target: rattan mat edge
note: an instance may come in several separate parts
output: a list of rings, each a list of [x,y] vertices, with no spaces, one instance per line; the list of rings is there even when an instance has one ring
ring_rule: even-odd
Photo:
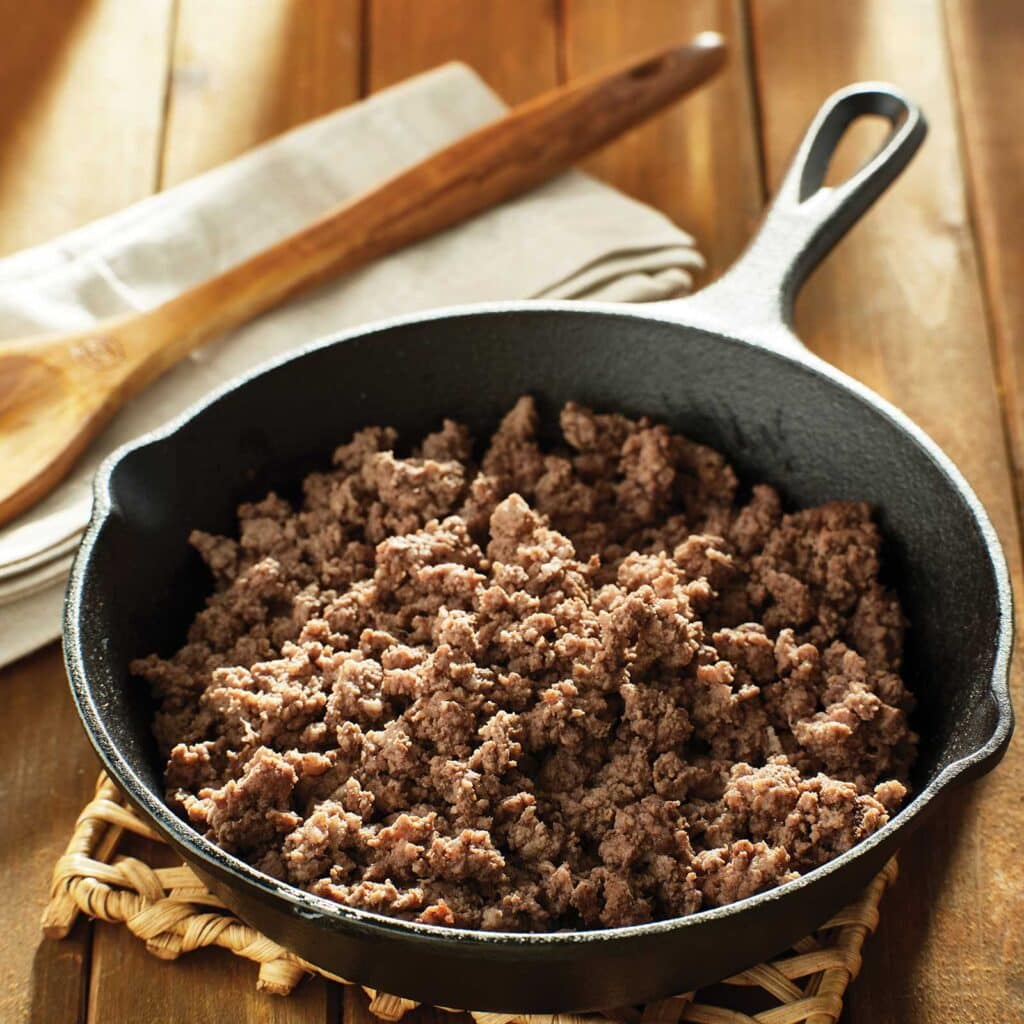
[[[78,817],[69,845],[54,869],[50,899],[41,921],[47,938],[65,938],[80,914],[127,926],[154,956],[167,960],[206,946],[220,946],[259,965],[257,988],[284,997],[310,972],[344,984],[353,984],[311,965],[234,917],[187,866],[156,868],[138,858],[117,855],[121,839],[127,832],[161,843],[160,837],[133,812],[109,777],[101,772],[94,797]],[[897,867],[893,859],[859,897],[814,934],[803,939],[779,957],[724,980],[723,986],[758,987],[770,997],[771,1007],[751,1015],[714,1003],[706,992],[689,993],[643,1006],[610,1009],[602,1014],[519,1015],[468,1011],[478,1024],[581,1024],[610,1018],[634,1024],[673,1024],[684,1021],[700,1024],[835,1024],[841,1014],[844,992],[860,970],[862,945],[879,921],[878,906],[885,889],[896,879]],[[397,1021],[418,1003],[367,988],[371,1012],[384,1021]]]

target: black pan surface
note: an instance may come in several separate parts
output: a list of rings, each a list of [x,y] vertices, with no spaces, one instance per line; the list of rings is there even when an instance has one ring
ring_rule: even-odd
[[[917,427],[882,399],[803,350],[785,326],[795,290],[805,275],[902,168],[925,134],[920,112],[887,86],[867,85],[836,93],[815,120],[759,236],[735,270],[693,299],[638,309],[577,303],[504,305],[435,312],[328,339],[237,382],[171,425],[115,453],[98,473],[94,514],[73,570],[66,607],[65,650],[72,690],[88,734],[111,775],[138,809],[237,914],[306,959],[346,978],[420,1001],[479,1009],[546,1012],[637,1003],[698,987],[759,962],[819,925],[861,890],[924,815],[940,807],[948,790],[991,769],[1006,748],[1013,724],[1006,680],[1012,639],[1011,597],[1003,554],[981,505],[953,465]],[[186,543],[190,530],[231,531],[236,505],[273,487],[286,490],[327,459],[338,442],[368,423],[391,423],[411,440],[454,415],[484,437],[520,394],[531,392],[550,415],[569,398],[605,410],[649,415],[725,452],[746,480],[774,482],[793,506],[841,498],[866,500],[876,506],[886,542],[885,562],[911,620],[905,674],[921,705],[914,725],[923,737],[911,801],[887,826],[851,851],[795,881],[740,902],[681,919],[621,929],[531,935],[470,932],[402,922],[337,905],[272,880],[203,839],[163,803],[160,762],[150,735],[152,706],[126,668],[135,655],[177,648],[208,587],[205,571]],[[891,137],[874,159],[837,190],[820,188],[828,160],[848,122],[867,112],[893,121]]]

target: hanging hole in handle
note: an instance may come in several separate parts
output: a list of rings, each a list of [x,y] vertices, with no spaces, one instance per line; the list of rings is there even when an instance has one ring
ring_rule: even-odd
[[[891,123],[882,115],[864,114],[849,125],[829,161],[823,181],[809,190],[808,195],[818,188],[838,186],[853,176],[874,157],[892,131]]]
[[[799,181],[798,201],[803,202],[824,187],[837,188],[854,177],[877,156],[882,152],[891,136],[897,133],[906,120],[908,112],[905,106],[892,106],[892,97],[880,93],[863,93],[846,97],[834,105],[819,128],[807,154]]]

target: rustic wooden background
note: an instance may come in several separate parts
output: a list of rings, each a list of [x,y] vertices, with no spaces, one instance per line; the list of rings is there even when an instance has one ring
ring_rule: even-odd
[[[589,169],[664,211],[698,236],[715,275],[737,254],[812,112],[830,90],[858,79],[891,79],[924,105],[932,135],[910,170],[810,282],[796,312],[800,332],[814,350],[898,403],[950,453],[982,497],[1002,537],[1017,586],[1022,578],[1018,518],[1024,455],[1024,244],[1024,4],[1013,0],[475,0],[0,0],[0,252],[31,245],[203,171],[282,130],[452,57],[466,60],[511,102],[627,55],[713,27],[732,43],[732,63],[712,87],[606,150]],[[43,943],[37,930],[51,866],[94,782],[97,764],[76,722],[56,645],[1,673],[3,742],[0,746],[0,1020],[127,1022],[251,1020],[285,1022],[366,1021],[363,997],[313,979],[287,1000],[255,993],[255,969],[218,951],[191,955],[172,965],[156,961],[125,930],[82,922],[65,943]],[[902,879],[883,903],[883,920],[847,1001],[847,1021],[897,1024],[1018,1021],[1024,1015],[1024,744],[1017,742],[996,774],[954,799],[945,815],[916,836],[902,857]],[[841,164],[870,142],[864,133],[842,156]]]

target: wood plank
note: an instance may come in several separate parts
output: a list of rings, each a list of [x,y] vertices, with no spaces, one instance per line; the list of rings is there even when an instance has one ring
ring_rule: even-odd
[[[482,3],[478,0],[370,0],[365,75],[368,91],[372,92],[450,60],[461,60],[473,67],[508,104],[518,103],[554,86],[559,80],[556,0],[519,0],[514,4]],[[343,1024],[376,1024],[376,1019],[369,1014],[367,998],[357,989],[345,990]],[[403,1024],[469,1024],[471,1018],[422,1006],[403,1018]]]
[[[951,81],[939,2],[821,4],[813,0],[757,0],[753,6],[753,31],[768,179],[776,184],[803,129],[818,104],[832,89],[858,79],[891,79],[927,110],[932,135],[908,172],[811,280],[797,309],[797,329],[813,349],[897,402],[947,450],[977,490],[1003,540],[1019,594],[1020,552],[1013,495],[977,265],[966,205]],[[866,950],[864,971],[849,995],[850,1020],[912,1024],[1021,1019],[1024,1015],[1024,964],[1021,929],[1024,870],[1011,845],[1024,828],[1024,814],[1019,791],[1024,752],[1017,742],[995,774],[957,794],[957,802],[913,836],[901,857],[902,878],[883,904],[881,928]],[[1012,682],[1019,701],[1024,689],[1019,667]]]
[[[1016,472],[1018,502],[1024,505],[1024,292],[1019,285],[1024,276],[1024,249],[1019,242],[1024,231],[1024,134],[1021,130],[1020,111],[1024,109],[1024,77],[1021,73],[1021,58],[1024,53],[1024,20],[1018,0],[947,0],[948,37],[955,74],[966,165],[1002,387],[1001,394],[1005,409]]]
[[[191,1024],[221,1024],[224,1020],[259,1021],[268,1024],[292,1024],[333,1021],[337,1018],[336,1000],[328,1006],[327,985],[320,979],[306,979],[286,998],[257,992],[257,966],[222,949],[209,949],[181,955],[176,961],[161,961],[146,952],[143,942],[130,934],[124,926],[97,922],[89,997],[89,1021],[98,1024],[140,1024],[187,1021]],[[120,852],[159,866],[171,866],[179,861],[166,847],[134,838],[122,844]]]
[[[180,0],[173,50],[168,113],[162,158],[161,185],[168,186],[198,174],[301,122],[357,99],[361,75],[361,6],[358,0],[274,0],[255,5],[243,0],[226,0],[213,6],[198,0]],[[319,1022],[337,1019],[341,995],[322,979],[308,979],[287,999],[256,992],[256,967],[221,950],[206,950],[186,955],[170,965],[156,960],[123,928],[98,924],[94,943],[90,1001],[90,1021],[188,1020],[194,1024],[231,1019],[283,1022]]]
[[[449,60],[462,60],[471,66],[510,104],[518,103],[558,83],[556,0],[518,0],[513,4],[482,3],[478,0],[369,0],[368,62],[366,80],[370,93]]]
[[[91,929],[81,920],[68,938],[59,942],[42,939],[40,918],[48,897],[50,878],[56,860],[64,851],[77,815],[92,793],[98,768],[70,699],[59,650],[53,646],[0,672],[0,690],[3,694],[5,739],[0,746],[0,805],[4,810],[5,827],[0,828],[0,871],[6,895],[0,902],[0,1021],[81,1021],[84,1016]]]
[[[808,0],[781,20],[782,4],[765,3],[755,8],[758,46],[765,98],[772,98],[765,120],[769,172],[776,181],[783,162],[815,103],[832,87],[854,77],[892,76],[927,104],[933,127],[933,138],[918,164],[929,158],[928,172],[914,171],[900,187],[900,200],[911,208],[898,216],[893,196],[893,217],[882,227],[878,210],[834,258],[836,268],[826,267],[811,285],[799,309],[800,326],[816,350],[890,395],[941,440],[967,472],[994,514],[1017,569],[1018,559],[1006,469],[1002,460],[997,417],[987,409],[993,397],[991,360],[987,356],[975,267],[956,170],[956,141],[952,126],[948,73],[942,57],[941,27],[932,5],[918,5],[909,13],[868,6],[824,13],[811,11]],[[963,833],[954,838],[951,828],[935,827],[911,851],[913,860],[904,859],[904,882],[886,902],[881,935],[868,947],[865,977],[854,989],[850,1003],[852,1019],[888,1021],[1011,1019],[1014,1006],[1012,989],[997,989],[991,1001],[986,989],[993,984],[991,967],[1000,967],[1003,956],[1020,964],[1020,932],[1013,927],[1013,917],[1021,918],[1019,902],[996,908],[993,896],[983,898],[984,865],[974,863]],[[255,10],[253,5],[207,5],[200,22],[198,4],[183,0],[181,30],[195,38],[198,53],[215,52],[208,66],[222,70],[224,76],[208,79],[192,74],[193,63],[182,59],[172,96],[169,143],[164,155],[164,179],[169,183],[185,178],[298,121],[336,105],[334,97],[354,88],[351,67],[335,59],[332,75],[309,70],[328,58],[295,59],[295,50],[306,56],[322,44],[331,50],[329,25],[335,5],[308,4],[321,13],[276,20],[284,5]],[[620,186],[657,205],[699,233],[716,269],[728,261],[746,235],[760,199],[755,163],[735,172],[735,183],[723,184],[724,176],[747,158],[743,153],[731,165],[728,146],[719,143],[722,125],[733,126],[744,101],[742,93],[730,92],[730,99],[714,101],[709,91],[705,141],[686,147],[684,174],[677,179],[668,155],[676,130],[657,125],[644,129],[658,141],[642,145],[632,139],[623,140],[621,154],[611,152],[594,166]],[[374,88],[455,55],[469,58],[507,98],[517,100],[549,86],[555,77],[557,47],[544,32],[538,39],[518,4],[497,14],[491,4],[478,30],[469,3],[462,19],[452,15],[454,4],[432,5],[378,0],[371,6],[374,62],[369,78]],[[184,972],[196,976],[182,987],[224,990],[224,975],[243,974],[225,987],[240,998],[198,1008],[189,1002],[189,1019],[201,1020],[216,1012],[245,1019],[322,1019],[319,999],[314,997],[311,1018],[304,989],[291,1000],[263,1000],[252,992],[254,969],[216,952],[205,960],[191,955],[175,965],[160,965],[143,953],[138,959],[119,964],[101,960],[93,984],[100,1002],[93,1006],[93,1020],[131,1020],[168,1019]],[[28,661],[4,674],[0,684],[8,688],[11,679],[29,711],[15,711],[15,721],[46,721],[52,736],[61,738],[61,747],[39,763],[63,759],[61,774],[46,774],[46,788],[19,775],[29,763],[25,750],[9,746],[0,756],[0,794],[13,822],[39,821],[34,811],[43,802],[54,821],[78,810],[92,783],[92,765],[83,742],[71,751],[66,737],[81,734],[70,711],[55,654]],[[565,63],[571,75],[595,67],[635,48],[625,42],[637,38],[638,47],[662,43],[664,30],[693,17],[691,7],[651,1],[642,19],[626,18],[625,5],[604,0],[567,5]],[[5,169],[16,162],[8,157],[6,109],[49,111],[56,100],[71,102],[63,89],[51,95],[46,87],[23,88],[21,108],[8,98],[5,76],[0,83],[0,178],[0,213],[15,207],[12,217],[0,217],[0,247],[10,235],[9,249],[35,237],[28,216],[20,227],[25,192],[10,191]],[[47,960],[42,949],[36,954],[35,983],[51,1000],[35,1006],[36,1020],[72,1020],[82,997],[73,980],[81,974],[70,944],[52,945],[60,955]],[[18,829],[16,850],[0,835],[0,865],[17,870],[4,876],[16,891],[37,891],[34,875],[47,875],[54,855],[38,846],[33,824],[31,857],[25,857],[25,830]],[[86,219],[122,204],[103,195],[113,185],[105,178],[97,189],[89,168],[79,182],[82,197],[57,205],[56,218],[71,211],[71,218]],[[1011,770],[1008,763],[992,781],[975,789],[957,830],[996,825],[992,789]],[[30,159],[22,166],[26,173],[62,150],[50,140],[59,137],[50,113],[38,115],[49,127],[28,132]],[[17,976],[0,975],[0,1018],[23,1019],[26,1003],[4,1003],[9,993],[24,997],[26,984]],[[116,1008],[122,1017],[100,1015],[114,986],[130,989],[145,989],[148,994],[133,1006]],[[940,898],[926,942],[918,929],[905,927],[915,919],[914,909]],[[81,792],[58,794],[68,805],[57,813],[50,795],[55,780],[74,776],[83,784]],[[933,317],[921,312],[926,287],[950,301]],[[85,22],[78,3],[52,5],[65,13],[70,32]],[[710,202],[735,193],[751,204],[741,209],[726,201],[713,212],[697,200],[703,194]],[[929,868],[928,845],[937,845],[948,862],[944,878]],[[293,77],[283,96],[265,84],[284,65]],[[959,71],[966,54],[976,72],[981,50],[959,50],[955,31],[952,40]],[[32,954],[36,938],[25,940],[5,929],[5,944]],[[739,4],[708,4],[708,9],[737,24]],[[1012,249],[998,254],[1007,288],[1012,280]],[[950,415],[950,408],[970,408],[975,421],[971,433],[963,434],[964,416]],[[145,164],[137,148],[123,167],[127,177]],[[229,131],[217,122],[216,109],[230,108],[233,126]],[[154,987],[159,995],[149,998],[148,971],[160,973],[165,982]],[[544,25],[555,25],[551,4],[537,4]],[[877,253],[894,247],[897,253],[890,267],[877,261]],[[996,89],[987,94],[994,117],[1000,97],[1013,94]],[[996,279],[992,254],[986,250],[985,267],[990,283]],[[979,208],[982,241],[992,246],[993,230],[986,228]],[[920,323],[924,318],[934,351],[921,343]],[[889,271],[927,267],[902,281]],[[35,929],[34,915],[25,914],[21,905],[18,922]],[[321,32],[305,33],[306,19],[319,20]],[[38,29],[38,19],[21,19],[25,32]],[[51,836],[63,844],[67,823],[62,823]],[[958,954],[966,939],[969,956],[957,969]],[[62,62],[51,63],[52,75],[67,75]],[[76,120],[60,117],[61,130],[70,132]],[[365,1013],[355,1013],[346,1005],[346,1019],[365,1020]],[[44,225],[55,211],[47,210],[33,222]],[[970,168],[976,183],[981,176],[981,161]],[[56,227],[42,229],[47,234],[70,225],[55,220]],[[77,184],[72,181],[55,192],[60,197]],[[655,11],[651,18],[661,34],[654,33],[648,22],[648,10]],[[992,37],[979,31],[974,46],[984,37],[988,48]],[[67,770],[77,756],[85,766]],[[96,212],[74,213],[96,203]],[[210,19],[217,19],[220,29],[211,32]],[[998,213],[1006,192],[992,205]],[[303,1015],[295,1018],[288,1007],[298,1007]],[[1010,877],[1021,893],[1019,873]],[[252,75],[253,60],[259,62],[260,73]],[[3,969],[11,968],[10,956],[3,957]],[[48,184],[38,189],[49,200]],[[1004,100],[1004,109],[1016,109],[1010,100]],[[1001,337],[1015,337],[1008,326]],[[233,7],[235,21],[223,12]],[[384,18],[385,7],[398,12]],[[75,153],[88,152],[88,147],[77,146]],[[966,908],[966,918],[958,923],[958,915]],[[980,901],[976,910],[971,909],[972,898]],[[979,937],[991,945],[975,946]],[[366,1003],[355,995],[350,1004]],[[621,38],[609,27],[618,24]],[[1021,824],[1016,817],[1004,827]],[[22,876],[37,866],[32,878]],[[176,47],[176,58],[187,52]],[[981,935],[991,925],[992,936]],[[986,150],[984,160],[996,159]],[[651,44],[641,41],[656,34]],[[19,43],[11,51],[23,53]],[[998,849],[988,855],[995,862]],[[983,964],[978,951],[987,952]],[[0,74],[10,75],[10,64]],[[1006,380],[1019,383],[1012,373]],[[931,152],[939,141],[939,154]]]
[[[155,181],[166,77],[171,1],[102,0],[91,4],[76,0],[53,0],[27,8],[21,0],[0,0],[0,23],[3,27],[3,59],[0,63],[0,255],[36,243],[119,208],[151,192]]]
[[[171,0],[139,4],[131,0],[58,0],[29,7],[15,0],[0,0],[0,22],[4,27],[4,53],[0,68],[0,254],[36,244],[149,194],[156,179],[169,41]],[[0,747],[0,800],[8,827],[0,830],[0,868],[8,897],[0,903],[0,1020],[82,1021],[85,1011],[91,928],[82,920],[62,943],[43,940],[38,926],[54,862],[62,853],[79,810],[92,792],[97,766],[70,701],[59,650],[53,646],[0,672],[6,739]]]
[[[699,248],[708,261],[707,279],[716,276],[734,260],[757,224],[763,201],[756,117],[754,112],[745,7],[741,0],[696,0],[682,5],[675,0],[647,0],[638,18],[636,4],[625,0],[568,0],[565,10],[565,62],[569,77],[591,73],[634,54],[688,39],[701,30],[716,30],[724,35],[730,48],[729,62],[714,81],[641,128],[632,131],[586,163],[586,168],[633,196],[656,207],[696,236]]]
[[[295,125],[358,99],[360,86],[361,18],[360,0],[265,0],[257,5],[248,0],[222,0],[214,5],[202,0],[179,0],[161,184],[165,188],[217,165]]]

